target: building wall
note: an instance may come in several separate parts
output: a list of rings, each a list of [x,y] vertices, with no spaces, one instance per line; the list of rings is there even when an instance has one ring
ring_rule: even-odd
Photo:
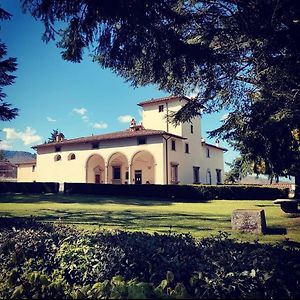
[[[163,165],[163,148],[162,137],[158,136],[149,136],[147,139],[147,144],[141,145],[137,145],[137,138],[130,138],[122,140],[116,140],[100,142],[99,149],[92,149],[92,143],[71,145],[61,145],[61,152],[54,152],[55,147],[39,148],[37,157],[36,180],[41,182],[45,181],[68,182],[87,182],[87,163],[90,157],[96,154],[103,158],[105,166],[105,183],[112,183],[111,180],[112,171],[111,166],[112,157],[121,156],[126,157],[128,164],[121,168],[121,173],[122,183],[124,183],[127,170],[130,177],[127,183],[133,183],[134,171],[132,167],[132,159],[139,151],[145,151],[152,154],[155,163],[154,168],[154,173],[155,183],[164,184]],[[143,180],[153,181],[153,180],[144,166]],[[72,153],[77,157],[73,160],[68,159]],[[61,160],[55,161],[57,155],[61,155]],[[19,181],[24,181],[21,173]],[[139,169],[142,166],[135,164]]]
[[[223,151],[214,147],[209,146],[204,143],[203,142],[202,150],[203,148],[202,155],[202,163],[200,167],[201,179],[201,183],[205,183],[209,184],[207,176],[208,175],[208,171],[210,171],[212,184],[217,184],[217,179],[216,170],[219,169],[221,170],[221,181],[223,184],[224,180],[224,158]],[[207,157],[207,149],[209,149],[209,153],[210,155],[211,156]]]
[[[199,182],[217,184],[216,170],[221,169],[221,183],[224,178],[224,170],[223,151],[201,142],[201,118],[199,117],[175,127],[171,123],[167,124],[166,113],[176,112],[186,104],[186,100],[176,100],[163,103],[147,104],[143,106],[143,124],[146,129],[163,130],[185,138],[184,140],[179,138],[170,138],[166,141],[162,136],[147,136],[147,144],[137,145],[137,138],[130,138],[99,142],[99,149],[92,149],[92,143],[85,143],[61,146],[61,151],[55,153],[55,147],[38,147],[37,164],[36,171],[33,178],[28,168],[22,167],[18,173],[18,181],[35,181],[76,182],[95,182],[95,174],[99,174],[100,183],[126,183],[131,184],[135,183],[135,171],[142,170],[142,183],[150,183],[163,184],[171,182],[171,173],[172,165],[178,165],[178,184],[192,184],[194,180],[193,167],[199,167]],[[113,180],[113,165],[121,167],[121,181],[117,182]],[[172,150],[171,144],[173,139],[176,144],[176,151]],[[185,153],[185,143],[189,144],[189,153]],[[159,105],[164,105],[164,111],[159,113]],[[58,155],[62,156],[60,160],[54,160]],[[208,180],[208,170],[211,174],[211,180]],[[71,154],[75,154],[75,159],[70,159]],[[210,157],[207,157],[207,148],[210,152]],[[98,159],[95,155],[99,155]]]
[[[33,164],[22,164],[18,166],[17,173],[17,182],[32,182],[37,181],[37,177],[36,166],[33,170]]]
[[[209,170],[211,173],[211,184],[216,184],[217,184],[217,180],[216,169],[221,170],[221,183],[225,182],[224,181],[224,168],[223,151],[206,145],[205,143],[203,144],[195,138],[195,140],[191,138],[185,140],[179,139],[171,138],[167,141],[168,145],[168,182],[171,183],[171,165],[178,165],[178,184],[190,184],[194,183],[194,178],[193,167],[199,167],[199,179],[200,183],[206,184],[210,184],[209,180],[207,178],[207,171]],[[176,151],[172,150],[171,143],[172,140],[175,140],[176,144]],[[189,153],[185,153],[185,143],[189,142]],[[208,148],[210,152],[210,157],[206,157],[206,149]],[[164,152],[166,147],[164,143]]]
[[[195,117],[189,122],[182,123],[175,128],[172,123],[167,126],[167,121],[166,117],[167,113],[175,112],[182,108],[187,102],[186,100],[177,100],[175,99],[167,103],[159,102],[160,103],[147,104],[143,106],[143,124],[145,128],[165,130],[167,132],[187,138],[184,140],[176,138],[170,138],[167,142],[164,140],[164,169],[166,166],[166,160],[168,160],[168,182],[171,183],[171,165],[174,164],[178,165],[178,184],[190,184],[194,182],[194,178],[193,167],[199,167],[199,181],[202,183],[206,183],[217,184],[216,168],[221,170],[221,182],[223,182],[224,176],[224,168],[223,153],[222,149],[218,149],[208,146],[204,143],[202,143],[201,117]],[[172,150],[171,143],[172,139],[176,141],[176,151]],[[159,106],[164,104],[164,111],[159,113]],[[185,144],[188,144],[189,148],[189,153],[185,153]],[[206,155],[206,149],[210,148],[210,155],[209,159]],[[211,173],[211,182],[207,177],[207,173],[208,169]],[[167,148],[168,154],[168,158],[166,158],[166,143],[168,143]],[[166,173],[164,170],[165,176],[166,178]]]
[[[175,112],[182,108],[187,102],[186,100],[174,100],[174,101],[154,103],[145,105],[143,107],[143,125],[146,129],[150,129],[163,130],[170,133],[177,135],[182,136],[183,132],[182,131],[182,126],[181,124],[175,127],[172,123],[167,123],[167,111],[170,115],[170,113]],[[159,106],[164,104],[164,111],[159,113]]]

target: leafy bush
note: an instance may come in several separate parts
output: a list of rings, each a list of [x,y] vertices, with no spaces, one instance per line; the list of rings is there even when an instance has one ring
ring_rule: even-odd
[[[162,298],[259,298],[271,299],[278,298],[300,298],[300,253],[299,249],[256,243],[240,243],[229,238],[228,233],[221,233],[217,236],[203,239],[199,241],[188,235],[176,235],[171,233],[164,235],[140,233],[113,232],[101,232],[89,233],[59,224],[48,225],[24,219],[0,218],[0,263],[2,270],[0,274],[0,298],[114,298],[133,299]]]
[[[232,200],[236,199],[241,200],[246,199],[250,200],[269,199],[286,198],[288,194],[288,189],[275,187],[267,187],[243,185],[153,185],[149,184],[145,185],[123,185],[101,184],[73,183],[65,183],[64,189],[66,193],[81,194],[94,194],[120,196],[135,197],[151,197],[171,199],[174,201],[180,201],[199,202],[214,199],[223,199]]]

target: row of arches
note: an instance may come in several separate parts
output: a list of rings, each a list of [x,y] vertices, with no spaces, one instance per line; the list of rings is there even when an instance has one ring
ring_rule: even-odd
[[[155,183],[155,168],[156,164],[153,155],[149,152],[144,150],[138,152],[134,154],[130,161],[128,159],[123,153],[119,152],[112,154],[106,162],[103,157],[99,154],[94,154],[89,157],[86,163],[86,183],[101,183],[124,184],[136,184]]]

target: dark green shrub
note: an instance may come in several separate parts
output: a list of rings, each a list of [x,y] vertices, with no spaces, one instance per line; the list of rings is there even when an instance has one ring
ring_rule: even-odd
[[[191,202],[200,202],[214,199],[243,200],[257,200],[261,199],[266,200],[281,198],[286,198],[288,194],[288,189],[284,189],[269,187],[238,185],[152,185],[148,184],[144,185],[123,185],[101,184],[71,183],[65,183],[65,192],[72,194],[90,194],[135,197],[149,197],[156,198],[160,200],[163,198],[182,202],[186,201]]]
[[[300,298],[300,249],[256,243],[239,243],[233,240],[225,233],[198,241],[188,235],[152,235],[143,233],[109,232],[90,233],[77,231],[73,228],[58,225],[46,225],[30,220],[24,222],[25,226],[22,229],[22,219],[0,218],[0,298],[113,298],[129,299],[134,298],[197,298],[202,299],[221,298],[230,298],[243,299],[248,298],[273,299]]]
[[[9,193],[7,192],[14,193],[33,193],[31,194],[40,193],[57,193],[59,190],[59,183],[51,182],[0,182],[0,193]]]

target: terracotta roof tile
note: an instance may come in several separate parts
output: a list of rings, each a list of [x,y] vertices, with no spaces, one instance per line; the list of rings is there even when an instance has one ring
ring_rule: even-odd
[[[169,96],[167,97],[159,98],[147,100],[143,101],[137,104],[140,106],[143,106],[149,104],[165,102],[168,102],[173,100],[182,99],[189,101],[191,100],[191,99],[185,96]]]
[[[19,165],[30,164],[36,164],[36,160],[31,160],[29,161],[18,162],[14,165],[18,165],[17,166]]]
[[[204,142],[205,145],[216,149],[221,150],[225,152],[229,151],[228,150],[228,149],[214,145]]]
[[[113,140],[128,138],[137,137],[149,136],[162,135],[167,135],[182,139],[186,139],[186,138],[166,132],[161,130],[143,129],[144,130],[134,131],[128,130],[110,133],[99,135],[95,135],[84,137],[77,138],[73,139],[66,139],[60,142],[55,142],[37,145],[32,147],[33,148],[39,148],[59,145],[63,145],[79,143],[98,142],[98,141]]]

